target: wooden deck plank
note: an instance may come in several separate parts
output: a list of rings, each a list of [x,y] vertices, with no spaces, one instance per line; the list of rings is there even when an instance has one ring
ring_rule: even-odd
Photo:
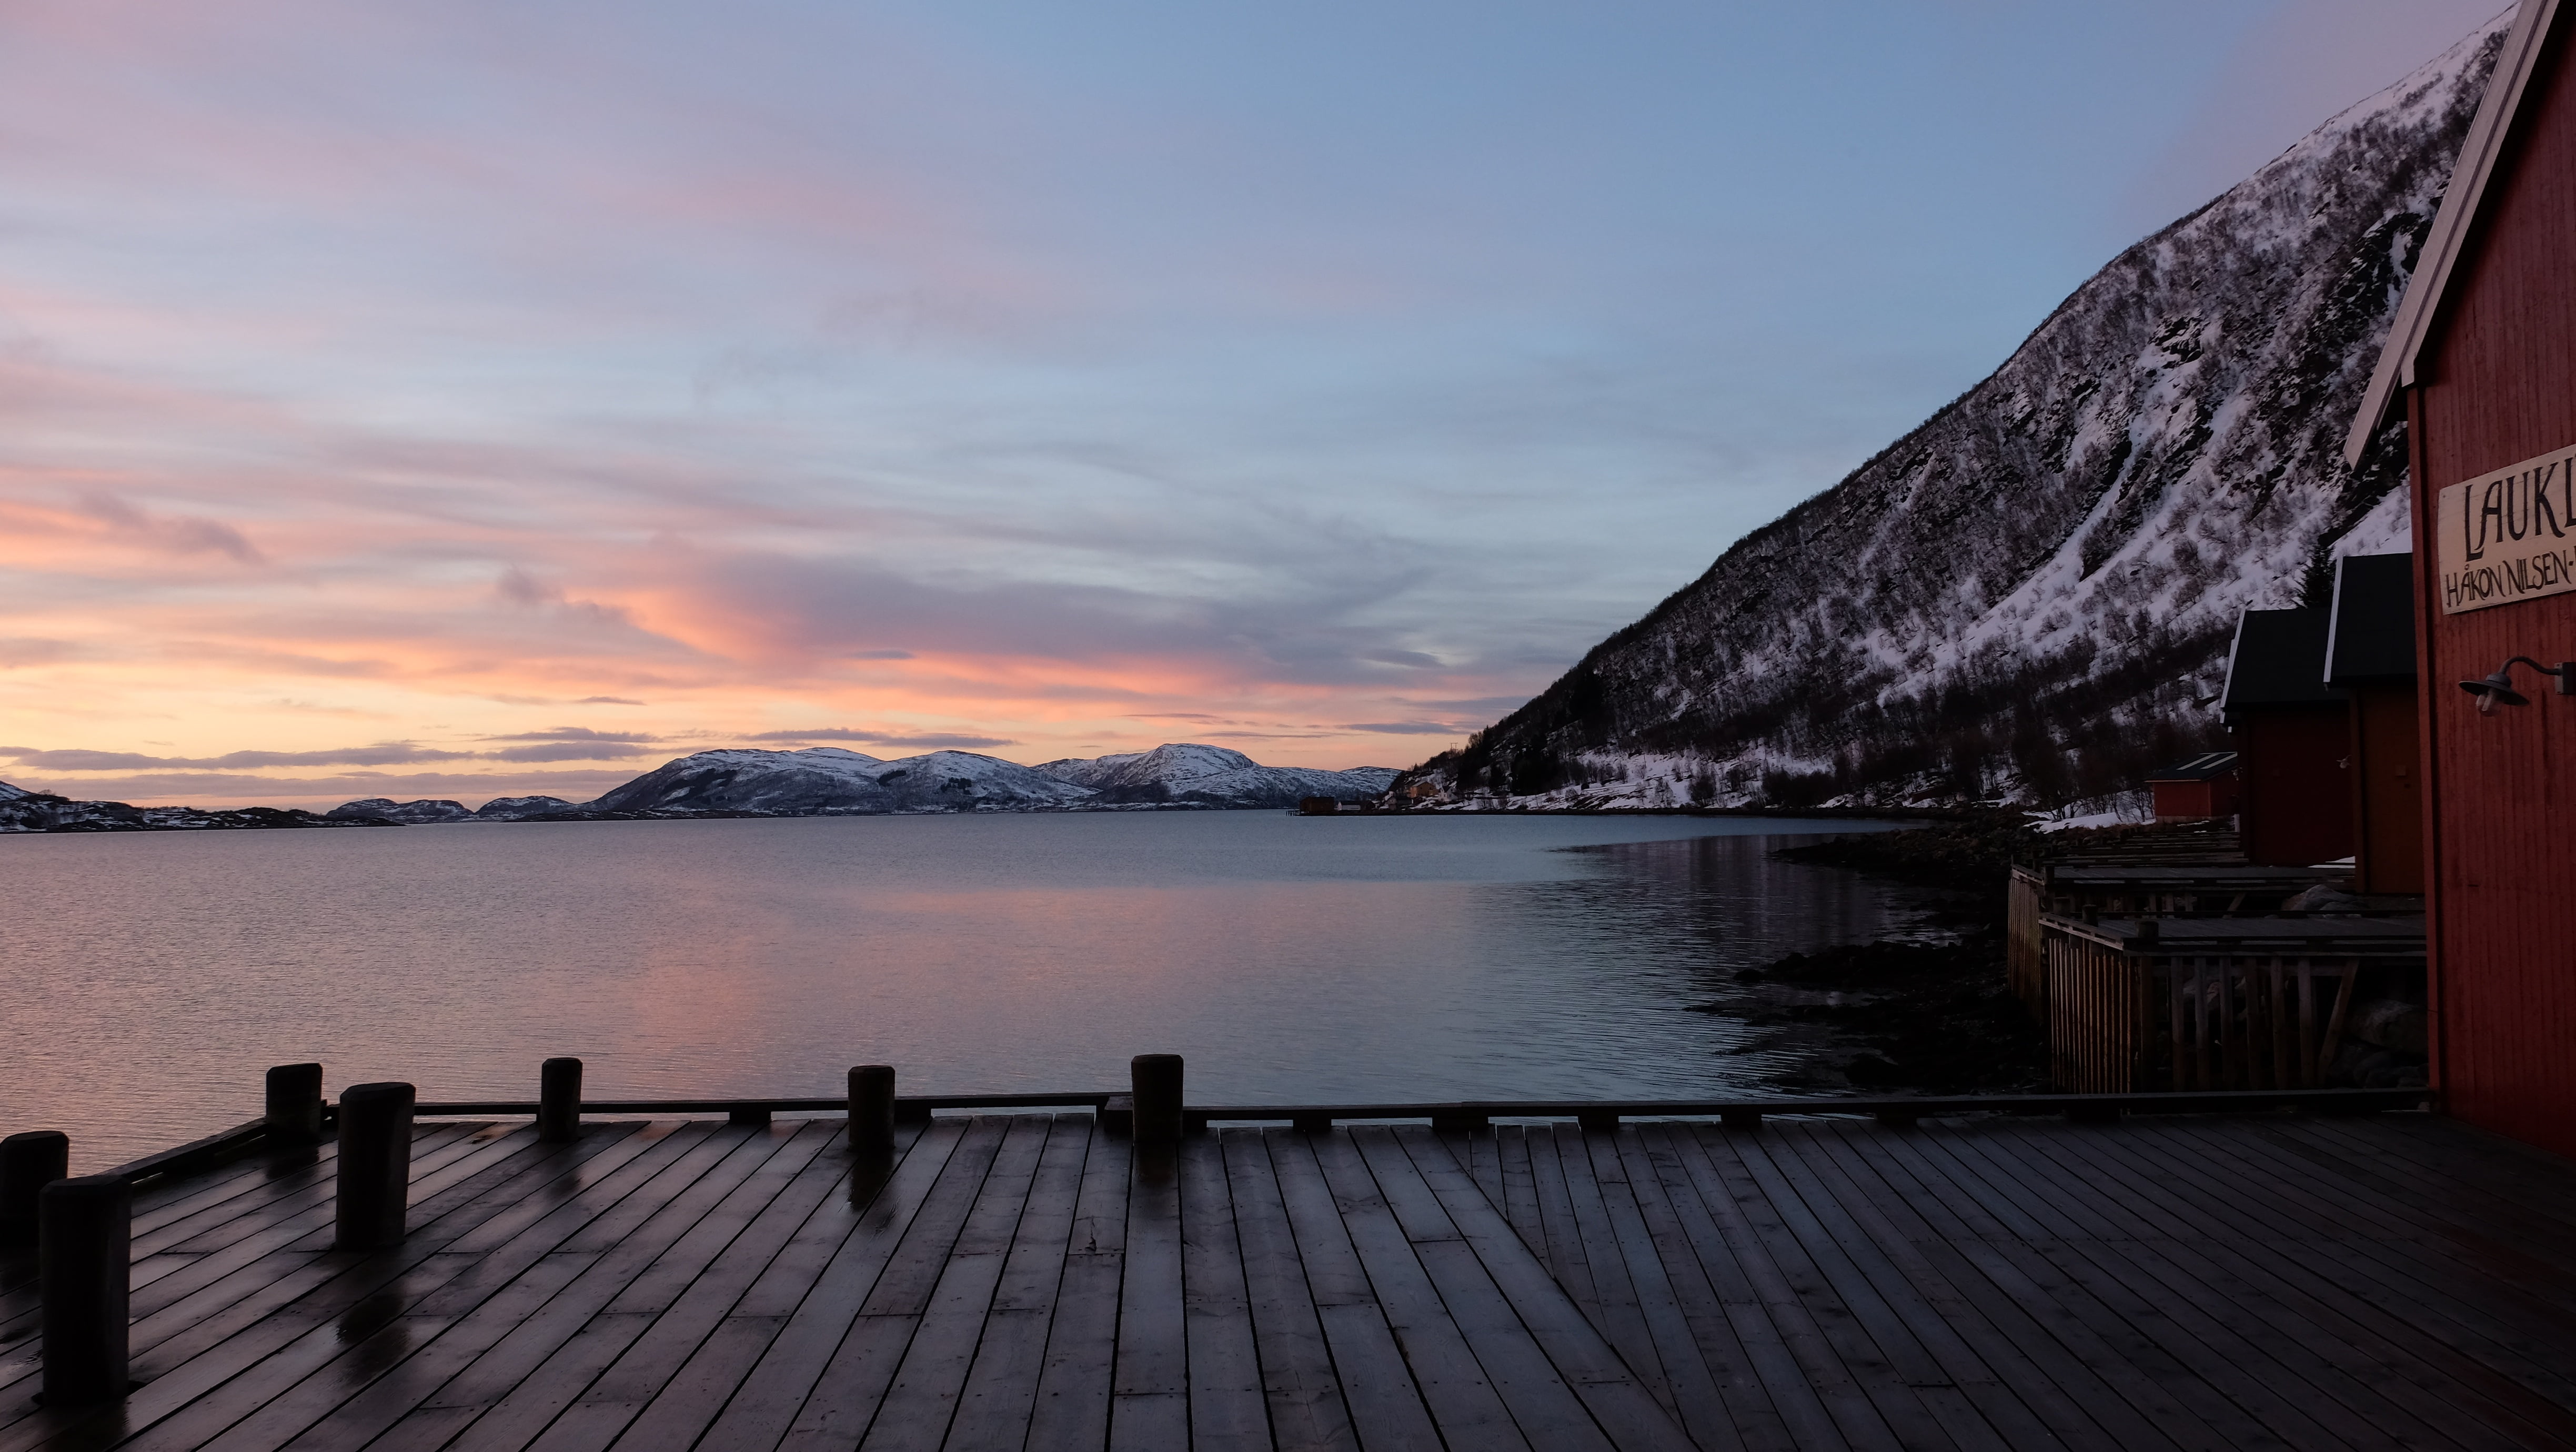
[[[1371,1179],[1439,1300],[1522,1433],[1535,1448],[1616,1447],[1572,1383],[1585,1375],[1636,1390],[1634,1377],[1551,1280],[1535,1272],[1528,1280],[1545,1283],[1542,1298],[1562,1301],[1565,1321],[1589,1332],[1576,1346],[1593,1354],[1569,1366],[1559,1364],[1513,1307],[1405,1148],[1384,1126],[1352,1128],[1345,1141],[1318,1148],[1328,1161],[1343,1160],[1342,1174]],[[1455,1177],[1455,1161],[1433,1140],[1422,1147]],[[1482,1205],[1482,1195],[1470,1185],[1465,1195]]]
[[[2179,1270],[2214,1288],[2244,1287],[2242,1304],[2274,1334],[2327,1360],[2337,1376],[2372,1389],[2433,1438],[2467,1447],[2498,1449],[2516,1444],[2517,1438],[2494,1428],[2523,1420],[2510,1397],[2500,1400],[2489,1390],[2498,1378],[2446,1347],[2390,1324],[2328,1283],[2311,1283],[2307,1243],[2286,1254],[2264,1254],[2245,1237],[2223,1234],[2203,1238],[2158,1240],[2159,1253]],[[2169,1166],[2111,1151],[2137,1148],[2135,1135],[2124,1135],[2127,1145],[2106,1144],[2099,1136],[2058,1136],[2059,1144],[2027,1143],[2025,1149],[2075,1164],[2096,1194],[2112,1195],[2165,1217],[2186,1217],[2215,1225],[2242,1225],[2243,1191],[2212,1196],[2187,1166]],[[2576,1418],[2560,1411],[2553,1434],[2576,1441]],[[2392,1332],[2414,1343],[2399,1344]]]
[[[797,1448],[848,1448],[863,1438],[938,1287],[940,1276],[981,1194],[984,1181],[1008,1134],[1008,1122],[982,1117],[971,1120],[866,1295],[778,1446]]]
[[[1606,1137],[1573,1125],[1557,1125],[1553,1133],[1594,1294],[1594,1323],[1645,1387],[1669,1411],[1674,1410],[1673,1396],[1624,1241],[1609,1205],[1624,1188],[1614,1156],[1605,1166],[1597,1154]],[[1598,1178],[1605,1171],[1613,1176],[1614,1185],[1606,1188]]]
[[[1743,1141],[1738,1158],[1786,1233],[1798,1243],[1808,1263],[1845,1305],[1851,1307],[1873,1343],[1962,1448],[2050,1448],[2060,1440],[2014,1392],[2004,1389],[1951,1323],[1924,1301],[1918,1288],[1890,1265],[1882,1251],[1857,1230],[1803,1163],[1810,1127],[1788,1122],[1772,1133]]]
[[[2277,1134],[2285,1125],[2256,1125],[2251,1140],[2286,1152],[2264,1153],[2208,1135],[2198,1126],[2177,1127],[2195,1159],[2206,1156],[2268,1192],[2288,1213],[2312,1224],[2363,1223],[2375,1233],[2338,1237],[2346,1253],[2381,1266],[2380,1277],[2401,1286],[2504,1357],[2522,1365],[2516,1376],[2562,1405],[2576,1406],[2576,1377],[2562,1361],[2517,1356],[2509,1348],[2530,1337],[2544,1344],[2563,1344],[2570,1325],[2564,1308],[2576,1302],[2576,1279],[2530,1249],[2513,1228],[2465,1213],[2453,1184],[2442,1179],[2393,1182],[2378,1171],[2333,1158],[2313,1158],[2306,1142]],[[2461,1286],[2478,1286],[2480,1294],[2463,1297]]]
[[[1918,1136],[1876,1136],[1866,1141],[1881,1174],[1898,1187],[1905,1204],[1930,1222],[1941,1239],[1926,1243],[1945,1247],[2044,1328],[2061,1345],[2115,1389],[2131,1411],[2179,1447],[2232,1448],[2241,1432],[2265,1446],[2271,1439],[2238,1408],[2203,1387],[2149,1341],[2078,1288],[2033,1248],[2004,1229],[1979,1198],[1985,1187],[1961,1183],[1946,1157],[1927,1153]]]
[[[1178,1152],[1169,1146],[1133,1146],[1108,1446],[1146,1452],[1189,1445],[1187,1338]]]
[[[1640,1132],[1633,1127],[1587,1137],[1586,1146],[1595,1161],[1594,1179],[1618,1243],[1662,1373],[1665,1396],[1658,1397],[1697,1441],[1735,1440],[1735,1428],[1710,1367],[1682,1307],[1682,1294],[1664,1260],[1664,1244],[1649,1225],[1645,1205],[1662,1201],[1655,1187],[1632,1184],[1632,1176],[1651,1180],[1651,1169],[1643,1164]]]
[[[1491,1129],[1445,1134],[1444,1139],[1494,1207],[1501,1209],[1506,1201],[1499,1156],[1499,1138]]]
[[[836,1122],[595,1124],[573,1145],[537,1145],[526,1123],[423,1126],[406,1242],[364,1256],[331,1251],[328,1157],[303,1166],[242,1163],[152,1190],[134,1364],[147,1381],[116,1410],[30,1408],[33,1344],[0,1331],[0,1449],[118,1447],[162,1452],[427,1452],[436,1448],[622,1449],[1265,1446],[1306,1449],[2060,1446],[2087,1452],[2339,1446],[2482,1452],[2576,1444],[2576,1284],[2545,1240],[2576,1174],[2525,1154],[2488,1166],[2479,1136],[2438,1123],[2179,1116],[2098,1127],[2009,1119],[1934,1120],[1915,1130],[1787,1117],[1754,1136],[1683,1122],[1601,1131],[1230,1130],[1139,1161],[1087,1114],[908,1125],[894,1154],[853,1157]]]
[[[2290,1336],[2268,1334],[2245,1304],[2257,1296],[2251,1287],[2231,1277],[2214,1285],[2195,1278],[2178,1265],[2156,1224],[2140,1216],[2133,1202],[2101,1196],[2082,1180],[2077,1166],[2030,1152],[2010,1126],[1997,1125],[1966,1142],[2001,1173],[2014,1175],[2036,1200],[2056,1206],[2069,1224],[2082,1228],[2083,1253],[2137,1300],[2139,1315],[2172,1328],[2171,1343],[2205,1359],[2203,1377],[2235,1379],[2233,1396],[2295,1443],[2311,1439],[2310,1426],[2349,1446],[2450,1448],[2456,1445],[2366,1386],[2336,1374],[2313,1344],[2326,1338],[2318,1328],[2304,1324]]]
[[[2259,1426],[2235,1434],[2289,1446],[2393,1446],[2369,1427],[2308,1397],[2289,1398],[2267,1378],[2241,1363],[2242,1348],[2221,1353],[2212,1342],[2224,1333],[2181,1298],[2164,1295],[2117,1253],[2098,1217],[2069,1212],[2044,1168],[2016,1164],[1989,1152],[1983,1128],[1922,1136],[1926,1145],[1957,1163],[1960,1175],[1975,1179],[2038,1226],[2037,1250],[2061,1275],[2155,1346],[2193,1383],[2239,1408]]]
[[[1409,1167],[1483,1271],[1482,1278],[1459,1276],[1465,1292],[1483,1302],[1488,1284],[1614,1447],[1688,1449],[1693,1443],[1671,1411],[1655,1399],[1634,1370],[1546,1272],[1479,1187],[1440,1150],[1428,1130],[1406,1125],[1392,1130],[1364,1130],[1358,1138],[1372,1166],[1383,1166],[1379,1183],[1400,1182]],[[1537,1430],[1526,1416],[1521,1425],[1537,1439]],[[1394,1159],[1399,1149],[1410,1158],[1409,1166]],[[1453,1307],[1463,1300],[1443,1286]],[[1447,1253],[1445,1238],[1432,1243]]]
[[[972,1364],[961,1389],[946,1445],[963,1449],[1021,1447],[1026,1443],[1049,1336],[1063,1282],[1094,1125],[1090,1116],[1066,1115],[1052,1118]]]
[[[561,1435],[578,1443],[597,1430],[602,1413],[578,1411],[582,1398],[652,1325],[658,1313],[649,1309],[611,1311],[622,1295],[639,1284],[659,1284],[700,1270],[752,1213],[774,1195],[781,1181],[759,1178],[760,1170],[786,1150],[792,1139],[764,1131],[729,1127],[715,1130],[646,1186],[557,1240],[561,1253],[592,1257],[591,1263],[564,1288],[421,1404],[439,1416],[399,1423],[388,1438],[398,1444],[463,1408],[477,1409],[467,1434],[474,1445],[529,1446],[548,1433],[568,1411],[574,1414]],[[528,1244],[514,1260],[538,1250]]]
[[[935,1287],[921,1306],[915,1331],[860,1445],[881,1452],[933,1452],[947,1441],[959,1399],[989,1318],[1052,1128],[1051,1116],[1012,1117],[957,1237],[945,1256]]]
[[[536,1261],[537,1275],[510,1275],[487,1256],[448,1250],[432,1258],[432,1265],[453,1261],[455,1271],[376,1331],[360,1340],[361,1325],[344,1316],[335,1331],[352,1344],[345,1354],[313,1369],[304,1380],[208,1445],[266,1449],[289,1444],[352,1446],[383,1431],[454,1371],[465,1348],[487,1346],[535,1310],[589,1263],[581,1257]],[[620,1148],[617,1139],[597,1134],[569,1146],[529,1147],[522,1159],[537,1161],[484,1198],[497,1212],[525,1202],[545,1177],[562,1178]],[[484,1315],[485,1304],[502,1298],[496,1314]]]
[[[1224,1130],[1220,1142],[1273,1445],[1282,1452],[1348,1452],[1359,1445],[1287,1217],[1269,1147],[1258,1129]]]
[[[1576,1220],[1565,1168],[1560,1159],[1554,1126],[1529,1126],[1522,1139],[1530,1161],[1541,1238],[1540,1253],[1555,1279],[1597,1325],[1600,1321],[1599,1297],[1587,1262],[1584,1243]]]
[[[1705,1125],[1698,1134],[1677,1138],[1683,1165],[1700,1198],[1736,1255],[1764,1306],[1825,1400],[1844,1436],[1856,1445],[1928,1448],[1954,1445],[1940,1422],[1899,1376],[1858,1318],[1815,1269],[1747,1169],[1743,1157],[1760,1153]]]
[[[1513,1308],[1403,1146],[1382,1126],[1359,1126],[1340,1139],[1317,1146],[1329,1176],[1339,1172],[1353,1182],[1371,1180],[1447,1315],[1524,1435],[1535,1448],[1616,1447],[1571,1382],[1580,1375],[1635,1389],[1635,1376],[1592,1330],[1578,1345],[1594,1354],[1571,1367],[1559,1365]],[[1532,1276],[1546,1283],[1542,1299],[1562,1299],[1569,1320],[1589,1331],[1590,1323],[1550,1279]],[[1454,1161],[1434,1143],[1426,1147],[1455,1176]],[[1467,1195],[1481,1205],[1481,1193],[1469,1188]]]
[[[1194,1449],[1266,1449],[1272,1445],[1268,1407],[1223,1142],[1212,1135],[1193,1135],[1185,1139],[1179,1154],[1184,1312],[1189,1380],[1190,1446]]]
[[[1664,1126],[1647,1124],[1617,1141],[1640,1220],[1674,1297],[1684,1330],[1715,1401],[1722,1432],[1689,1395],[1681,1398],[1684,1429],[1703,1446],[1720,1446],[1731,1440],[1753,1449],[1791,1449],[1797,1445],[1738,1327],[1703,1264],[1664,1177],[1678,1171],[1659,1135]]]
[[[2576,1363],[2576,1321],[2563,1314],[2564,1302],[2542,1299],[2535,1306],[2550,1350],[2535,1356],[2521,1349],[2525,1335],[2489,1317],[2496,1306],[2534,1301],[2518,1276],[2481,1274],[2474,1265],[2454,1263],[2443,1248],[2416,1236],[2357,1195],[2338,1197],[2356,1224],[2310,1231],[2294,1254],[2253,1258],[2228,1243],[2212,1244],[2207,1250],[2254,1275],[2360,1345],[2383,1347],[2379,1359],[2397,1375],[2471,1415],[2523,1423],[2576,1445],[2576,1408],[2571,1408],[2563,1369]],[[2303,1224],[2315,1208],[2301,1203],[2312,1187],[2239,1159],[2195,1133],[2169,1137],[2124,1136],[2111,1143],[2068,1146],[2106,1166],[2149,1200],[2167,1199],[2178,1187],[2190,1187],[2195,1208],[2209,1220],[2243,1226],[2249,1214],[2266,1214],[2276,1223]],[[2424,1328],[2447,1322],[2452,1334],[2438,1339]]]
[[[643,1330],[605,1367],[534,1444],[551,1452],[582,1452],[614,1444],[661,1397],[767,1265],[836,1185],[837,1176],[805,1173],[840,1136],[836,1125],[780,1125],[769,1135],[780,1147],[611,1301],[603,1315],[648,1317]]]
[[[1545,1258],[1546,1250],[1537,1189],[1531,1167],[1526,1126],[1497,1126],[1494,1137],[1503,1189],[1502,1197],[1497,1203],[1531,1252]]]
[[[622,1452],[686,1452],[731,1400],[849,1231],[852,1163],[840,1125],[820,1125],[825,1141],[755,1224],[688,1295],[696,1304],[687,1329],[701,1338],[612,1444]],[[665,1329],[668,1319],[647,1333],[646,1341],[681,1333]]]
[[[1113,1386],[1119,1288],[1123,1281],[1130,1152],[1128,1140],[1094,1130],[1083,1167],[1051,1325],[1030,1413],[1026,1448],[1090,1449],[1106,1446]]]
[[[1279,1204],[1350,1416],[1353,1434],[1365,1452],[1430,1452],[1444,1445],[1413,1358],[1421,1355],[1434,1371],[1453,1368],[1435,1357],[1442,1349],[1433,1338],[1399,1347],[1389,1311],[1380,1303],[1306,1133],[1271,1129],[1261,1135],[1279,1193]],[[1499,1399],[1444,1388],[1444,1408],[1501,1414]],[[1451,1435],[1474,1445],[1475,1423],[1450,1423]]]
[[[113,1427],[128,1438],[122,1445],[198,1445],[292,1385],[304,1367],[337,1355],[339,1319],[354,1316],[365,1326],[399,1314],[417,1298],[407,1292],[433,1290],[460,1269],[452,1256],[435,1265],[441,1251],[485,1215],[499,1213],[508,1197],[475,1193],[509,1189],[518,1157],[505,1141],[484,1148],[492,1159],[483,1176],[454,1181],[412,1210],[413,1230],[396,1249],[360,1256],[317,1251],[281,1253],[282,1274],[271,1286],[156,1344],[149,1356],[137,1358],[135,1372],[144,1385],[113,1412],[44,1411],[0,1433],[0,1446],[22,1447],[56,1436],[87,1443],[98,1428]]]
[[[1937,1232],[1892,1176],[1902,1176],[1873,1142],[1885,1136],[1858,1126],[1819,1126],[1810,1132],[1813,1170],[1852,1220],[1921,1291],[1927,1303],[1951,1317],[2004,1384],[2021,1390],[2052,1431],[2071,1448],[2115,1447],[2125,1452],[2155,1452],[2176,1446],[2141,1400],[2153,1389],[2119,1363],[2087,1358],[2052,1329],[2042,1309],[2024,1303],[2017,1290],[1998,1285]]]
[[[1274,1158],[1312,1282],[1319,1263],[1326,1269],[1316,1293],[1329,1340],[1336,1340],[1336,1363],[1348,1368],[1336,1335],[1355,1341],[1368,1337],[1368,1321],[1378,1319],[1401,1349],[1401,1360],[1442,1439],[1450,1444],[1521,1450],[1530,1445],[1435,1288],[1433,1281],[1345,1132],[1274,1140]],[[1352,1407],[1364,1447],[1373,1446],[1369,1410],[1356,1395]],[[1349,1266],[1336,1265],[1337,1240],[1352,1252]]]
[[[808,1255],[827,1248],[828,1256],[811,1281],[799,1286],[781,1276],[756,1282],[737,1309],[749,1324],[732,1332],[733,1341],[769,1333],[757,1358],[702,1439],[704,1447],[775,1447],[787,1433],[857,1319],[880,1274],[904,1242],[966,1133],[963,1121],[945,1119],[921,1131],[882,1166],[854,1159],[845,1212],[825,1221],[805,1246]]]
[[[414,1234],[398,1251],[357,1259],[309,1249],[280,1248],[258,1272],[246,1270],[129,1328],[135,1378],[147,1384],[119,1408],[114,1425],[140,1433],[169,1417],[189,1413],[196,1397],[228,1382],[298,1336],[312,1315],[335,1313],[366,1302],[439,1248],[478,1206],[460,1203],[452,1188],[413,1208]],[[104,1422],[100,1412],[41,1410],[0,1429],[0,1445],[15,1447]],[[465,1183],[468,1191],[507,1179],[511,1147],[485,1147],[486,1177]]]
[[[1726,1236],[1725,1230],[1711,1213],[1683,1161],[1680,1137],[1696,1132],[1693,1126],[1649,1124],[1639,1129],[1666,1205],[1720,1308],[1768,1406],[1797,1447],[1877,1446],[1877,1440],[1848,1438],[1826,1400],[1829,1395],[1843,1402],[1846,1415],[1867,1419],[1884,1439],[1884,1428],[1846,1377],[1841,1383],[1814,1380]],[[1763,1426],[1756,1401],[1749,1396],[1729,1402],[1749,1441]],[[1812,1325],[1802,1320],[1795,1326],[1813,1336]]]

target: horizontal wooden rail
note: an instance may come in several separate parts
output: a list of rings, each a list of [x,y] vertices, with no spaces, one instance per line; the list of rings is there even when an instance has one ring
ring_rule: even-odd
[[[2414,1110],[2434,1103],[2434,1091],[2418,1088],[2135,1093],[1783,1098],[1712,1100],[1573,1100],[1309,1105],[1195,1106],[1184,1109],[1185,1122],[1194,1129],[1213,1123],[1288,1123],[1307,1130],[1360,1121],[1429,1121],[1439,1128],[1474,1128],[1498,1119],[1572,1119],[1596,1128],[1635,1118],[1715,1118],[1743,1126],[1771,1116],[1865,1115],[1893,1123],[1973,1113],[2060,1114],[2082,1119],[2130,1114],[2244,1112],[2296,1108],[2335,1114]],[[105,1171],[133,1183],[195,1172],[266,1147],[269,1132],[264,1120],[253,1120]],[[846,1113],[846,1098],[692,1099],[584,1101],[585,1115]],[[897,1099],[898,1116],[918,1120],[937,1110],[1087,1108],[1122,1117],[1127,1096],[1104,1092],[923,1096]],[[418,1117],[461,1118],[533,1116],[535,1101],[460,1101],[419,1104]],[[336,1117],[326,1111],[326,1130]]]
[[[766,1111],[777,1113],[843,1113],[849,1107],[847,1097],[805,1097],[801,1098],[756,1098],[637,1100],[583,1100],[579,1108],[584,1115],[643,1114],[703,1114]],[[895,1101],[899,1113],[948,1109],[1102,1107],[1114,1094],[1106,1092],[927,1096],[902,1096]],[[534,1115],[538,1109],[536,1100],[429,1102],[416,1106],[417,1117],[472,1117]]]
[[[2228,1112],[2296,1108],[2365,1112],[2416,1108],[2428,1102],[2432,1092],[2421,1087],[2114,1094],[2058,1094],[1653,1100],[1464,1101],[1424,1103],[1190,1106],[1185,1112],[1193,1122],[1261,1122],[1534,1118],[1703,1118],[1733,1115],[1910,1115],[1922,1117],[1987,1112],[2030,1114],[2104,1112],[2155,1113]],[[711,1098],[697,1099],[583,1101],[584,1115],[727,1114],[745,1111],[784,1113],[841,1113],[848,1107],[844,1098]],[[945,1109],[1105,1107],[1126,1097],[1110,1092],[901,1097],[897,1112],[912,1115]],[[415,1112],[424,1118],[534,1115],[535,1101],[423,1102]]]
[[[128,1162],[101,1173],[120,1177],[132,1184],[164,1176],[190,1173],[234,1157],[260,1145],[267,1139],[268,1124],[264,1118],[252,1120],[214,1134]]]

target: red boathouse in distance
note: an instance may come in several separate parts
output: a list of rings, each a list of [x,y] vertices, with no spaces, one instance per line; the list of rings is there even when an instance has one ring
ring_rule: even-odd
[[[2544,674],[2576,656],[2576,245],[2576,4],[2523,0],[2349,438],[2346,458],[2357,466],[2383,432],[2403,424],[2412,482],[2414,576],[2433,1081],[2450,1113],[2567,1155],[2576,1155],[2576,940],[2567,916],[2576,896],[2576,695],[2560,694],[2576,676]]]

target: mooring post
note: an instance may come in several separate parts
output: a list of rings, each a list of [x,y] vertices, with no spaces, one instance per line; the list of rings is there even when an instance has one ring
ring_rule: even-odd
[[[337,1249],[374,1250],[399,1244],[406,1234],[409,1166],[416,1092],[410,1083],[389,1082],[352,1085],[341,1093],[338,1111],[338,1188],[336,1213]]]
[[[68,1137],[60,1131],[27,1131],[0,1138],[0,1248],[34,1248],[39,1242],[39,1195],[45,1186],[68,1175]]]
[[[1140,1146],[1177,1144],[1183,1133],[1183,1059],[1174,1054],[1146,1054],[1135,1056],[1131,1062],[1132,1112],[1132,1138]]]
[[[120,1175],[96,1175],[53,1180],[39,1195],[40,1240],[39,1281],[42,1306],[42,1399],[49,1408],[88,1405],[121,1399],[129,1390],[129,1336],[131,1188]]]
[[[541,1066],[540,1100],[537,1121],[538,1138],[541,1142],[558,1143],[576,1140],[580,1132],[583,1063],[578,1057],[557,1057],[544,1060]]]
[[[1759,1131],[1763,1120],[1763,1110],[1746,1107],[1736,1107],[1720,1110],[1721,1123],[1727,1130],[1739,1132]]]
[[[890,1151],[894,1143],[895,1109],[895,1069],[889,1065],[863,1065],[850,1068],[847,1081],[849,1146],[855,1151],[876,1152]]]
[[[323,1116],[323,1066],[317,1062],[273,1066],[265,1072],[265,1127],[272,1145],[301,1146],[320,1142]]]

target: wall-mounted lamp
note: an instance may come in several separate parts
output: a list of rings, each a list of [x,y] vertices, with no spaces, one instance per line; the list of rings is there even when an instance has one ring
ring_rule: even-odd
[[[2492,715],[2497,704],[2520,706],[2530,705],[2529,699],[2513,688],[2511,673],[2515,664],[2528,665],[2538,673],[2555,677],[2557,694],[2576,695],[2576,662],[2562,662],[2556,667],[2546,667],[2527,657],[2516,655],[2483,679],[2461,681],[2459,686],[2475,696],[2480,714]]]

